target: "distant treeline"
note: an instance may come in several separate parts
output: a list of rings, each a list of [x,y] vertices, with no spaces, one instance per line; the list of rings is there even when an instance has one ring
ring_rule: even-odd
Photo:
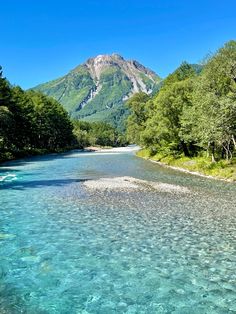
[[[12,87],[3,75],[0,66],[0,161],[36,154],[52,152],[58,152],[73,148],[81,148],[91,145],[114,146],[120,145],[125,143],[124,138],[112,127],[108,124],[100,122],[94,123],[71,121],[67,113],[57,101],[38,92],[32,91],[24,91],[19,87]]]
[[[132,114],[128,117],[127,134],[129,140],[136,143],[149,150],[150,155],[160,154],[160,156],[189,156],[189,157],[206,155],[211,156],[212,160],[221,159],[232,159],[236,150],[236,41],[230,41],[206,61],[200,73],[191,65],[184,63],[164,80],[159,91],[153,98],[143,93],[136,94],[127,102]]]
[[[125,135],[118,132],[116,128],[107,123],[103,122],[90,122],[79,120],[74,120],[73,122],[74,128],[73,132],[75,137],[77,141],[82,147],[91,146],[109,146],[114,147],[126,145],[128,144]]]

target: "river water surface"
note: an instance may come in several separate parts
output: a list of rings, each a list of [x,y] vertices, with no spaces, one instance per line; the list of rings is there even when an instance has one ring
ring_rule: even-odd
[[[0,167],[0,175],[13,174],[9,181],[0,182],[0,313],[11,313],[44,314],[48,313],[77,314],[99,313],[103,314],[122,313],[197,313],[236,313],[236,185],[177,172],[138,158],[132,152],[90,153],[82,153],[74,151],[63,155],[54,155],[38,157],[6,163]],[[124,188],[89,188],[89,182],[103,178],[125,177],[160,183],[170,184],[180,188],[176,190],[154,189],[149,186],[140,189]]]

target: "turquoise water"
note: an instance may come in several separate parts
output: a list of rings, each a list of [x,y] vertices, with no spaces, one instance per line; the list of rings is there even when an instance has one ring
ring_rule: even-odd
[[[0,175],[15,174],[17,179],[0,184],[0,313],[27,313],[31,314],[56,313],[70,314],[79,313],[99,313],[103,314],[120,313],[236,313],[236,185],[188,175],[164,168],[138,158],[130,153],[115,154],[83,153],[72,153],[39,157],[6,163],[0,167]],[[173,184],[189,188],[190,193],[171,193],[152,190],[89,190],[83,185],[86,180],[119,176],[130,176],[141,179]]]

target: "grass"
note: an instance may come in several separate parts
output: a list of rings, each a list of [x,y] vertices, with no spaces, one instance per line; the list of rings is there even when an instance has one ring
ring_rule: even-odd
[[[235,158],[229,161],[225,160],[220,160],[216,162],[212,162],[210,158],[204,157],[195,157],[191,158],[183,156],[176,157],[172,156],[164,156],[159,153],[152,155],[148,149],[141,149],[136,155],[143,158],[149,159],[160,162],[169,166],[172,166],[180,168],[185,169],[192,172],[197,172],[204,175],[216,177],[216,178],[228,180],[236,182],[236,160]]]

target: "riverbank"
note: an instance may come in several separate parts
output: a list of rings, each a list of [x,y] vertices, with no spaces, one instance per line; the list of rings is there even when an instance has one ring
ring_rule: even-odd
[[[229,182],[236,182],[236,160],[230,161],[222,160],[213,163],[210,159],[202,157],[193,157],[195,158],[183,157],[175,158],[172,156],[162,156],[158,154],[151,156],[150,152],[146,149],[142,149],[136,153],[137,156],[151,161],[157,163],[162,166],[168,167],[172,169],[180,171],[191,174],[205,177],[213,179],[222,180]]]
[[[51,150],[43,149],[36,149],[24,150],[12,152],[0,152],[0,164],[4,162],[9,161],[17,160],[23,158],[35,156],[41,156],[50,154],[61,153],[65,153],[75,149],[79,149],[83,150],[80,147],[70,146],[67,147],[58,149]]]
[[[40,156],[54,154],[66,153],[74,150],[84,152],[95,152],[99,153],[99,152],[103,153],[110,152],[118,152],[116,153],[123,152],[129,152],[133,151],[135,152],[141,149],[137,146],[132,145],[130,146],[113,147],[105,146],[90,146],[82,148],[73,146],[62,149],[52,150],[54,151],[49,151],[45,149],[37,149],[25,151],[16,152],[14,155],[12,153],[8,153],[0,155],[0,165],[5,162],[10,161],[16,160],[24,158],[36,156]]]

